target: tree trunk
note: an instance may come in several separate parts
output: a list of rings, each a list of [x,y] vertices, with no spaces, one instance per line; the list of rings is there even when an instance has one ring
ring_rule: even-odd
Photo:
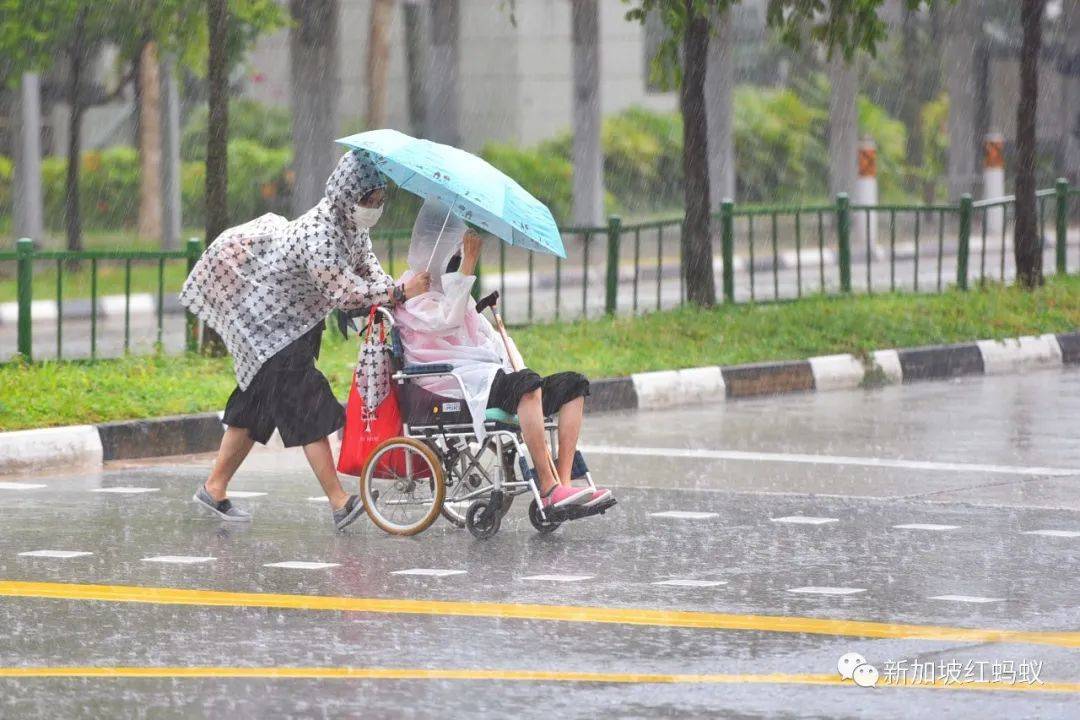
[[[693,0],[685,0],[689,21],[683,38],[684,60],[680,99],[684,129],[684,143],[683,154],[685,213],[681,239],[682,265],[688,302],[708,308],[716,304],[715,287],[712,263],[709,206],[708,134],[704,92],[709,36],[709,21],[694,10]]]
[[[228,226],[227,181],[228,95],[228,64],[227,49],[229,20],[228,15],[227,0],[207,0],[209,40],[208,75],[208,112],[206,170],[206,211],[205,244],[207,248]],[[203,327],[203,352],[214,355],[224,355],[224,346],[219,336],[210,327]]]
[[[30,237],[37,243],[43,242],[43,206],[41,174],[41,104],[40,77],[35,73],[23,73],[18,91],[17,134],[11,139],[14,150],[15,170],[13,193],[14,208],[13,229],[16,237]]]
[[[342,149],[334,143],[338,128],[338,99],[340,92],[338,51],[340,4],[338,0],[290,0],[290,12],[294,23],[290,30],[290,96],[293,119],[292,132],[294,153],[293,164],[295,179],[292,196],[293,213],[299,216],[323,199],[327,179],[335,165]]]
[[[1066,2],[1063,6],[1063,15],[1065,20],[1064,49],[1062,66],[1065,71],[1062,76],[1063,88],[1060,110],[1064,141],[1062,151],[1062,165],[1060,175],[1065,177],[1074,185],[1080,184],[1080,2]]]
[[[69,58],[70,63],[69,72],[68,98],[70,113],[65,192],[65,222],[67,246],[68,251],[82,251],[79,177],[81,166],[81,128],[84,109],[82,94],[82,72],[84,68],[85,52],[83,40],[86,10],[79,11],[74,25]]]
[[[573,138],[572,147],[573,169],[573,222],[577,225],[598,225],[603,222],[604,199],[602,139],[602,124],[599,81],[600,72],[599,33],[599,12],[597,0],[572,0],[573,78]]]
[[[160,90],[159,70],[156,43],[146,43],[138,61],[139,92],[139,111],[138,136],[140,167],[140,202],[138,216],[138,233],[140,237],[160,240],[162,236],[162,200],[161,177],[162,151]]]
[[[905,181],[913,188],[917,187],[923,164],[923,142],[921,116],[921,111],[924,100],[924,92],[921,86],[925,73],[913,71],[920,67],[919,10],[907,8],[904,12],[902,28],[901,55],[903,66],[910,69],[905,81],[901,87],[900,111],[899,118],[904,124],[907,130],[906,154],[911,174]]]
[[[735,83],[734,48],[735,37],[732,11],[728,9],[718,15],[716,33],[709,41],[706,83],[707,122],[710,140],[708,146],[709,156],[710,204],[712,213],[719,212],[721,202],[726,198],[735,199],[735,167],[733,125],[733,95]]]
[[[949,96],[948,130],[949,140],[947,176],[950,200],[956,201],[962,194],[974,192],[979,142],[976,138],[977,87],[976,68],[976,37],[974,32],[978,26],[978,13],[974,7],[974,0],[959,0],[954,6],[945,8],[945,51],[944,56],[947,79],[946,83]]]
[[[162,95],[161,111],[162,123],[162,171],[161,176],[162,198],[161,208],[162,216],[162,247],[169,250],[179,249],[182,224],[182,205],[180,171],[181,164],[180,153],[180,100],[175,68],[175,58],[170,56],[162,62],[160,71]]]
[[[430,3],[430,30],[431,40],[427,95],[429,99],[427,108],[428,130],[432,139],[438,142],[457,146],[461,144],[459,121],[458,82],[459,0],[440,0]]]
[[[424,138],[427,134],[425,87],[428,67],[427,62],[427,24],[425,20],[426,7],[414,2],[405,2],[403,9],[404,13],[409,117],[409,122],[413,135]]]
[[[854,67],[837,51],[828,68],[831,87],[829,102],[828,146],[829,150],[829,191],[835,197],[839,192],[853,194],[857,175],[858,118],[856,101],[857,91],[857,75]]]
[[[372,0],[370,15],[367,63],[368,87],[365,125],[367,130],[383,128],[387,121],[387,78],[389,63],[389,28],[393,18],[394,0]]]
[[[1035,176],[1036,156],[1036,127],[1038,84],[1038,60],[1042,45],[1041,19],[1046,0],[1022,0],[1021,19],[1023,36],[1020,57],[1020,88],[1017,112],[1014,251],[1018,283],[1025,288],[1033,288],[1042,284],[1042,240],[1037,229]]]

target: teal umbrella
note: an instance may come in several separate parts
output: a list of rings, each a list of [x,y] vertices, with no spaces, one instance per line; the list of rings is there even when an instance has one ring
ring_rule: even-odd
[[[566,258],[566,252],[551,211],[512,179],[479,157],[454,147],[414,138],[394,130],[382,129],[355,134],[338,140],[341,144],[367,153],[378,169],[400,187],[424,198],[436,198],[448,205],[451,211],[462,219],[499,237],[509,244]]]

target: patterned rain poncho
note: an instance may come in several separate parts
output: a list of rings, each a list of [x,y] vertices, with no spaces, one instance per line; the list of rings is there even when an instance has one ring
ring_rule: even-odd
[[[325,197],[309,211],[292,222],[272,213],[225,231],[208,248],[189,275],[180,294],[180,303],[220,334],[233,359],[238,387],[246,389],[263,363],[324,319],[334,309],[351,309],[391,303],[393,279],[383,271],[372,250],[368,229],[357,224],[354,215],[360,199],[371,190],[385,186],[385,181],[365,156],[353,150],[343,156],[327,182]]]

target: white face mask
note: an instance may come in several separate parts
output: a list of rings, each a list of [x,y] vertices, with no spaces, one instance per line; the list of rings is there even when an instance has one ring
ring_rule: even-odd
[[[370,208],[357,205],[353,207],[351,218],[356,225],[361,228],[373,228],[377,223],[383,212],[383,205],[375,208]]]

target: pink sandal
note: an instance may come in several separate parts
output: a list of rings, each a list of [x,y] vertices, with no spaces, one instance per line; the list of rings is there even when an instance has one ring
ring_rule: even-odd
[[[547,509],[554,509],[582,504],[591,500],[593,493],[587,488],[578,488],[565,486],[560,484],[556,484],[546,494],[541,496],[544,508]]]

